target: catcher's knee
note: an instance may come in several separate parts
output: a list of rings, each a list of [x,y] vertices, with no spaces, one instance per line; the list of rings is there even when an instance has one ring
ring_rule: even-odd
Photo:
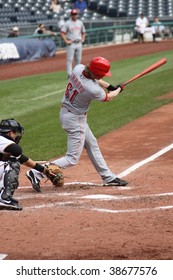
[[[5,171],[5,173],[3,179],[3,184],[2,193],[5,198],[13,196],[15,189],[17,189],[19,185],[19,181],[18,180],[20,168],[20,164],[17,160],[16,162],[11,162],[10,165],[10,169]]]

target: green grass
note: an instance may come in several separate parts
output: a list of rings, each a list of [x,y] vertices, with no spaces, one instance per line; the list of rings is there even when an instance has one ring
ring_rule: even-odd
[[[21,142],[24,153],[35,160],[47,160],[64,154],[66,150],[66,134],[62,129],[59,120],[59,113],[61,105],[61,101],[67,82],[65,71],[33,76],[5,81],[0,81],[0,98],[1,110],[0,119],[13,117],[23,125],[25,129],[25,134]],[[172,99],[158,99],[156,98],[173,90],[173,51],[169,51],[120,61],[111,63],[111,67],[112,77],[104,79],[114,85],[126,81],[160,59],[166,57],[168,61],[165,65],[135,81],[127,86],[123,94],[119,95],[115,100],[106,103],[96,102],[92,102],[88,116],[88,122],[96,137],[100,137],[101,135],[105,134],[111,130],[116,129],[137,118],[167,103],[172,102]]]

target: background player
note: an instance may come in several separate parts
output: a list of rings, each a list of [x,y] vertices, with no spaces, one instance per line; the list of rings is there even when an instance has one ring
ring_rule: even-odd
[[[87,114],[91,101],[95,100],[103,102],[110,101],[116,97],[123,90],[123,86],[119,85],[115,87],[100,79],[105,76],[111,76],[110,69],[110,65],[109,61],[102,57],[94,57],[87,67],[86,65],[80,64],[75,67],[69,79],[64,96],[62,100],[62,107],[60,113],[60,120],[63,128],[68,134],[67,150],[66,155],[52,162],[63,169],[73,166],[77,164],[84,148],[85,148],[90,159],[96,170],[101,177],[105,186],[124,186],[128,184],[126,181],[119,178],[109,169],[103,157],[98,145],[97,141],[89,127],[87,120]],[[43,176],[39,173],[31,169],[27,174],[28,176],[35,177],[35,182],[39,183],[39,181]]]
[[[85,27],[82,21],[77,19],[78,15],[78,10],[72,8],[71,13],[71,18],[67,21],[65,23],[62,27],[61,30],[61,36],[64,41],[66,44],[66,65],[68,77],[71,75],[72,71],[72,65],[74,59],[75,65],[75,66],[81,63],[82,55],[82,43],[84,43],[85,39]]]

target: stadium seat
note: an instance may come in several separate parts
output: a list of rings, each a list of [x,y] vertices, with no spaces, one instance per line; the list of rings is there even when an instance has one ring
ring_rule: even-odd
[[[102,15],[96,12],[94,13],[93,14],[91,18],[91,20],[94,20],[101,19]]]
[[[48,19],[52,19],[53,17],[53,13],[51,11],[47,11],[46,14]]]
[[[25,4],[27,2],[24,0],[18,0],[15,2],[21,5]]]
[[[106,14],[107,12],[107,1],[101,1],[98,3],[97,10],[98,12],[102,14]]]
[[[121,17],[126,17],[127,15],[127,1],[123,0],[119,0],[118,7],[118,16]]]
[[[83,13],[82,17],[84,21],[85,20],[89,20],[93,17],[92,16],[93,13],[87,10]]]
[[[109,4],[107,11],[107,15],[110,17],[117,17],[117,9],[115,5],[111,4],[110,6]]]
[[[168,0],[168,7],[167,5],[168,16],[172,17],[173,15],[173,2],[170,0]]]
[[[33,7],[31,7],[31,14],[32,16],[35,15],[36,11],[36,9],[33,5]]]
[[[96,0],[89,0],[88,3],[88,9],[95,10],[96,10],[98,5],[98,1]]]
[[[66,11],[70,10],[72,7],[71,3],[67,2],[65,2],[63,6],[63,10]]]
[[[135,7],[129,7],[128,9],[127,16],[131,17],[135,17],[133,18],[137,17],[137,11]]]

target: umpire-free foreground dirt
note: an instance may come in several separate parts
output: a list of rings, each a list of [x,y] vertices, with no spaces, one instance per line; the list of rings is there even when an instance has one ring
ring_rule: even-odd
[[[119,175],[126,171],[124,178],[130,182],[126,188],[102,187],[100,178],[95,171],[84,151],[78,165],[65,171],[66,183],[62,189],[54,189],[49,182],[42,181],[42,193],[36,193],[31,187],[29,182],[25,176],[26,168],[22,167],[20,177],[20,186],[15,195],[23,206],[23,210],[19,212],[11,211],[0,211],[1,235],[0,253],[7,255],[6,259],[10,260],[21,259],[57,259],[61,260],[84,259],[157,259],[173,259],[173,191],[172,164],[173,152],[172,148],[173,140],[173,103],[164,106],[102,137],[98,141],[103,154],[110,168]],[[84,51],[83,62],[88,61],[92,57],[99,54],[113,60],[135,56],[154,52],[173,48],[173,41],[154,44],[150,43],[138,45],[109,46],[109,51],[103,48]],[[17,72],[28,75],[39,72],[40,63],[42,71],[58,71],[59,67],[64,70],[65,58],[63,54],[51,59],[43,60],[39,62],[15,64],[2,66],[1,78],[7,79],[17,77]],[[173,97],[172,93],[169,93],[169,98]],[[62,61],[59,65],[57,60]],[[25,65],[27,68],[25,73]]]

